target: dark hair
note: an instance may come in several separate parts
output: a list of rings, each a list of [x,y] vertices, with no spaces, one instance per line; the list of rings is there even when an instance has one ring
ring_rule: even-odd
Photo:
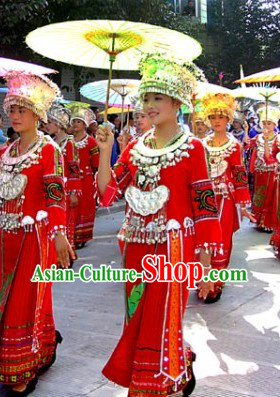
[[[130,120],[134,120],[133,113],[128,112],[128,114],[126,116],[125,121],[125,125],[129,119],[130,122]]]
[[[99,111],[99,107],[97,106],[90,106],[90,109],[95,113],[98,109]]]
[[[108,116],[108,118],[109,122],[114,123],[115,119],[119,117],[119,115],[117,114],[112,114]]]
[[[4,119],[1,113],[0,114],[0,119],[3,120]]]

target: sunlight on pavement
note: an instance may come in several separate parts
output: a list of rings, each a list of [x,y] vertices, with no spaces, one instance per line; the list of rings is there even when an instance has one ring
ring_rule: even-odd
[[[255,372],[259,370],[259,366],[256,363],[252,362],[243,361],[234,359],[227,355],[223,353],[221,353],[221,357],[226,365],[227,365],[228,370],[228,374],[237,375],[246,375]]]
[[[197,355],[197,359],[195,363],[196,373],[197,379],[206,378],[204,377],[222,375],[226,373],[220,368],[220,361],[208,345],[207,341],[216,341],[217,339],[209,330],[203,318],[198,314],[197,323],[189,323],[188,327],[184,326],[184,339],[190,344]],[[209,362],[211,362],[211,366],[209,366]]]
[[[249,249],[244,251],[247,255],[246,260],[247,262],[255,260],[259,260],[258,261],[262,259],[275,258],[274,253],[273,253],[270,245],[260,245],[256,246],[251,248],[253,249]]]
[[[276,332],[280,338],[280,320],[279,316],[280,300],[280,275],[278,274],[252,272],[253,277],[265,283],[267,287],[264,287],[264,290],[271,293],[273,301],[272,307],[268,310],[256,314],[248,315],[244,316],[244,319],[253,326],[260,332],[263,334],[268,330],[271,332]]]

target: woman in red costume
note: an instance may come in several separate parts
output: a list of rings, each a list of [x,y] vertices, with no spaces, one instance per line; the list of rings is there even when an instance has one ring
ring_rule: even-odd
[[[54,362],[57,343],[59,339],[56,335],[52,309],[51,283],[30,282],[36,267],[39,263],[43,271],[51,266],[57,258],[62,267],[69,267],[69,255],[74,255],[65,235],[65,200],[63,174],[63,159],[59,150],[50,137],[43,135],[36,127],[39,120],[47,121],[47,112],[59,89],[46,78],[20,73],[10,72],[6,77],[9,90],[4,101],[4,109],[9,116],[12,127],[20,134],[19,138],[0,154],[0,248],[1,276],[0,311],[1,315],[0,330],[0,383],[11,386],[8,396],[26,396],[35,389],[38,374],[41,370],[46,369]]]
[[[86,242],[91,240],[93,237],[93,231],[96,209],[94,182],[95,175],[97,171],[99,162],[99,150],[95,138],[87,134],[86,130],[95,117],[94,113],[88,107],[89,105],[77,102],[67,105],[71,111],[71,120],[70,122],[73,129],[74,137],[79,154],[79,163],[81,182],[81,188],[82,192],[79,198],[79,202],[77,212],[77,222],[75,232],[75,242],[76,248],[82,248]]]
[[[220,252],[211,260],[212,268],[220,270],[225,269],[229,266],[232,248],[232,241],[233,235],[240,227],[240,220],[244,215],[254,222],[254,217],[245,209],[251,204],[248,186],[248,181],[243,159],[242,149],[239,143],[232,135],[227,133],[227,124],[232,122],[234,112],[236,105],[233,97],[227,94],[208,94],[203,98],[204,114],[209,119],[213,133],[204,139],[207,154],[210,176],[213,182],[214,190],[219,212],[219,218],[222,230],[223,252]],[[209,293],[204,303],[213,303],[220,299],[224,284],[220,281],[216,282],[214,291]]]
[[[261,127],[266,129],[266,134],[262,133],[250,141],[250,146],[252,149],[252,154],[250,162],[250,170],[254,175],[254,185],[253,208],[253,212],[257,221],[257,226],[260,231],[264,230],[270,232],[271,232],[273,224],[272,213],[272,204],[276,165],[276,161],[266,163],[264,155],[265,149],[265,139],[271,154],[273,145],[277,138],[276,127],[278,124],[279,112],[274,108],[269,107],[266,111],[266,107],[262,107],[258,112],[260,120]]]
[[[220,227],[212,184],[209,180],[204,149],[201,142],[185,133],[177,123],[177,113],[182,103],[189,105],[195,78],[186,66],[179,65],[158,54],[148,55],[141,62],[142,79],[140,86],[140,96],[144,104],[144,110],[155,127],[129,144],[112,170],[110,166],[111,149],[113,144],[113,135],[106,126],[99,128],[97,138],[100,151],[100,163],[97,180],[101,204],[108,207],[119,194],[125,194],[127,205],[125,220],[119,234],[120,244],[125,268],[142,271],[141,260],[147,254],[166,255],[167,260],[173,264],[180,261],[189,262],[194,260],[196,250],[201,250],[200,259],[204,266],[206,275],[210,268],[211,250],[217,252],[220,248]],[[195,382],[192,371],[192,354],[190,348],[184,348],[183,340],[182,323],[188,295],[186,283],[168,282],[159,282],[147,283],[139,281],[126,283],[126,313],[123,333],[118,344],[103,371],[104,375],[112,381],[129,389],[128,396],[135,397],[169,396],[181,390],[184,396],[189,396],[194,388]],[[213,287],[212,283],[201,282],[200,286],[202,296],[206,296]]]
[[[67,134],[67,130],[69,126],[71,114],[69,110],[58,104],[52,106],[48,114],[48,131],[55,136],[54,141],[59,145],[63,155],[64,161],[64,169],[66,200],[66,211],[67,237],[69,242],[75,255],[75,260],[77,257],[75,250],[75,240],[74,242],[75,229],[77,221],[77,208],[79,201],[79,197],[81,194],[81,186],[79,164],[79,153],[72,135]]]
[[[273,229],[273,234],[270,242],[274,249],[275,254],[278,259],[280,259],[280,191],[280,135],[277,135],[271,148],[270,141],[271,130],[275,128],[276,125],[275,122],[280,119],[280,113],[279,109],[273,107],[269,107],[267,111],[264,109],[265,114],[263,115],[264,119],[262,122],[264,130],[263,134],[264,140],[264,154],[265,160],[267,165],[274,165],[275,169],[274,183],[272,191],[272,198],[270,204],[269,213],[271,214]],[[260,115],[263,113],[261,111]]]

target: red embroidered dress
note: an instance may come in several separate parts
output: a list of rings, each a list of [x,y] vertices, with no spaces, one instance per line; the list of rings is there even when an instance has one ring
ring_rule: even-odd
[[[272,204],[275,170],[275,163],[266,163],[264,156],[264,141],[263,134],[259,134],[256,138],[251,140],[250,145],[253,149],[250,164],[250,170],[254,175],[254,186],[253,207],[253,212],[257,220],[257,226],[262,229],[265,228],[271,229],[273,225],[271,208]],[[271,152],[274,141],[275,142],[277,135],[268,141]]]
[[[0,383],[13,384],[31,380],[36,374],[40,367],[47,364],[51,361],[55,346],[55,328],[52,310],[51,283],[30,282],[36,266],[40,264],[43,271],[54,263],[55,254],[53,238],[57,230],[65,230],[65,202],[63,172],[63,160],[60,150],[49,137],[39,133],[38,139],[25,155],[17,156],[18,140],[5,150],[1,152],[0,163],[0,278],[1,285],[0,300]]]
[[[213,182],[214,190],[219,213],[219,218],[222,231],[223,253],[219,253],[213,257],[211,262],[212,267],[220,270],[228,267],[232,249],[232,241],[233,233],[238,230],[240,226],[239,217],[239,209],[240,205],[245,206],[249,206],[251,202],[248,187],[248,181],[246,171],[243,162],[242,149],[238,141],[233,137],[229,135],[227,143],[219,147],[214,147],[210,146],[213,136],[211,135],[204,140],[207,154],[210,176]],[[209,294],[210,297],[221,291],[223,283],[217,282],[215,285],[215,290],[214,294]]]
[[[61,141],[59,145],[62,151],[64,162],[65,189],[66,195],[66,213],[67,233],[67,237],[70,244],[75,254],[75,243],[74,239],[75,235],[75,229],[77,222],[77,213],[78,207],[70,207],[70,196],[73,195],[80,197],[82,192],[81,187],[80,173],[79,164],[79,153],[72,135],[67,135],[65,139]]]
[[[273,234],[270,243],[273,247],[276,255],[279,260],[280,258],[280,154],[279,156],[280,150],[280,135],[277,135],[273,142],[271,150],[270,157],[266,161],[266,165],[271,165],[275,167],[275,171],[274,184],[272,191],[273,191],[272,196],[272,200],[270,204],[270,211],[272,220],[273,230]]]
[[[126,217],[119,233],[120,244],[125,268],[142,271],[141,261],[145,254],[164,254],[171,263],[194,261],[196,249],[212,247],[216,252],[220,247],[220,229],[212,184],[208,177],[204,148],[200,141],[180,132],[169,145],[161,149],[155,149],[153,131],[149,131],[136,141],[130,142],[113,169],[112,178],[101,200],[101,205],[108,206],[120,195],[124,193],[127,203]],[[129,396],[168,396],[185,387],[190,377],[191,358],[189,349],[185,350],[183,345],[182,322],[188,295],[186,283],[168,282],[144,283],[140,280],[134,283],[126,282],[126,315],[123,333],[118,344],[103,371],[104,375],[112,381],[129,388]]]
[[[82,193],[79,199],[77,222],[75,233],[75,243],[78,244],[91,240],[93,236],[93,228],[95,219],[96,207],[94,180],[95,175],[97,171],[99,162],[99,150],[95,140],[92,136],[86,135],[82,140],[76,143],[79,153],[79,163],[81,178],[81,185]]]

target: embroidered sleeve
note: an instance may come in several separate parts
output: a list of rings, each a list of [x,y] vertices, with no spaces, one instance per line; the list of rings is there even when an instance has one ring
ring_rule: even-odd
[[[65,232],[66,228],[65,210],[66,212],[65,197],[64,175],[63,170],[63,157],[61,152],[58,147],[49,144],[44,147],[42,152],[43,160],[43,174],[44,192],[46,203],[46,209],[48,213],[49,227],[49,237],[53,238],[58,230]]]
[[[66,173],[66,168],[67,166],[67,171],[66,194],[69,195],[73,194],[74,195],[80,195],[82,191],[81,190],[80,170],[79,165],[79,155],[78,150],[73,140],[72,140],[67,143],[66,151],[67,149],[67,164],[65,164],[65,175]]]
[[[242,159],[241,148],[239,144],[236,145],[237,150],[232,153],[231,158],[231,169],[233,181],[234,189],[234,193],[235,203],[243,206],[247,205],[250,206],[251,202],[248,184],[248,179],[246,171],[245,166]]]
[[[89,148],[90,154],[90,161],[93,172],[94,176],[95,175],[98,169],[99,163],[99,149],[95,139],[92,137],[90,137],[90,150]]]
[[[206,250],[211,247],[215,253],[221,246],[221,233],[220,224],[218,218],[218,211],[214,193],[212,183],[209,179],[205,152],[201,142],[195,140],[194,150],[190,151],[192,168],[191,173],[191,183],[190,187],[191,191],[191,196],[192,208],[195,231],[196,249],[205,248]]]
[[[110,181],[106,188],[106,189],[102,197],[97,189],[96,189],[100,205],[106,207],[111,205],[117,199],[122,197],[126,189],[131,181],[131,176],[130,171],[128,165],[129,164],[130,150],[132,146],[131,142],[126,148],[121,155],[119,159],[112,169],[112,176]],[[97,183],[98,175],[97,174],[96,183],[97,187]],[[136,144],[134,140],[133,145]]]

